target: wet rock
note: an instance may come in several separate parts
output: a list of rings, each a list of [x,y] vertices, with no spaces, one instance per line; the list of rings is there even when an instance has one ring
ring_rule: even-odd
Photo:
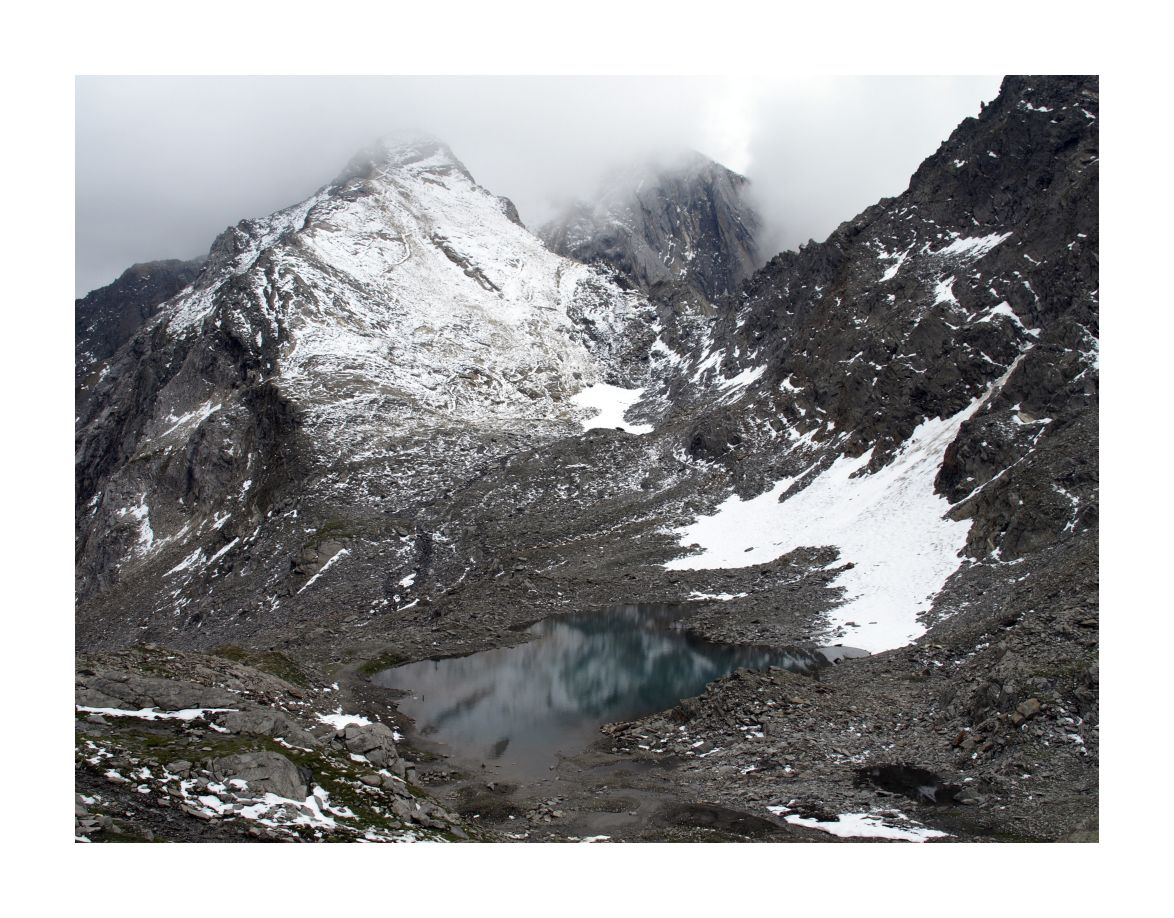
[[[894,793],[898,793],[920,802],[935,804],[951,803],[955,801],[959,791],[958,785],[945,783],[940,777],[928,769],[906,764],[887,764],[866,767],[857,770],[856,779],[858,784],[867,784]]]

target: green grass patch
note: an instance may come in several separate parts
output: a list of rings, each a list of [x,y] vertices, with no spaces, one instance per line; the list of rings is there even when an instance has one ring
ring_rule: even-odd
[[[369,677],[379,672],[407,662],[407,658],[393,650],[386,650],[367,660],[360,666],[358,671],[363,675]]]
[[[280,678],[292,684],[305,688],[310,687],[310,681],[306,674],[286,655],[278,651],[256,651],[234,644],[222,644],[210,650],[213,655],[247,665]]]

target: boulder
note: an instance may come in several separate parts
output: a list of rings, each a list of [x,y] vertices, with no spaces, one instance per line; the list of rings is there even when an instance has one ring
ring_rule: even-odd
[[[299,723],[287,714],[281,711],[270,709],[259,709],[230,712],[224,716],[223,725],[229,733],[278,737],[293,745],[312,748],[320,743],[318,739],[303,729]]]
[[[394,743],[393,731],[384,724],[376,723],[367,725],[349,725],[337,733],[336,737],[349,752],[364,756],[369,762],[377,767],[390,767],[400,759]]]
[[[1030,698],[1016,706],[1016,712],[1025,720],[1030,719],[1039,713],[1041,709],[1041,702],[1036,698]]]
[[[99,671],[89,675],[79,674],[75,688],[76,704],[92,707],[105,707],[132,710],[151,708],[169,711],[199,708],[236,707],[240,698],[222,689],[189,682],[111,671]]]
[[[300,768],[283,755],[269,751],[226,756],[213,761],[211,771],[219,781],[226,783],[235,779],[245,782],[250,793],[258,795],[272,793],[291,800],[304,801],[309,794],[308,783],[311,776],[307,769]]]

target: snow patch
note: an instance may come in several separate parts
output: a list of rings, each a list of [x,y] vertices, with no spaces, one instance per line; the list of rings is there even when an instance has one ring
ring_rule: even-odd
[[[931,254],[943,256],[965,257],[975,259],[984,255],[1011,236],[1010,232],[1000,234],[996,233],[981,237],[956,237],[949,245]]]
[[[329,714],[320,713],[316,715],[318,720],[339,730],[351,725],[366,726],[373,724],[371,720],[361,715],[353,714],[343,714],[340,707],[335,713]]]
[[[350,550],[346,548],[342,548],[327,560],[322,566],[306,583],[298,592],[299,594],[307,589],[338,560],[350,554]]]
[[[934,306],[943,303],[957,307],[959,303],[953,292],[953,285],[955,281],[955,276],[951,276],[947,278],[939,278],[936,284],[934,293],[935,295]]]
[[[1020,319],[1006,301],[1003,301],[986,313],[978,322],[981,323],[991,322],[995,316],[1003,316],[1009,318],[1012,322],[1023,330],[1027,334],[1037,338],[1040,334],[1040,329],[1032,329],[1027,327]]]
[[[152,708],[133,710],[75,705],[77,712],[122,717],[129,717],[148,720],[172,720],[189,721],[204,717],[211,713],[223,713],[232,712],[237,709],[221,708],[210,708],[184,709],[176,711],[162,711]]]
[[[933,838],[948,837],[948,833],[922,826],[903,814],[896,811],[884,814],[868,813],[840,813],[834,821],[823,821],[788,813],[788,807],[772,806],[766,808],[775,815],[781,815],[787,823],[820,830],[841,838],[878,838],[921,843]]]
[[[891,260],[895,259],[895,263],[885,271],[881,278],[882,283],[889,281],[895,277],[907,259],[912,250],[912,246],[901,254],[882,252],[880,256],[882,259]]]
[[[765,365],[759,367],[746,369],[729,379],[723,379],[718,382],[718,386],[722,391],[723,397],[728,398],[739,393],[762,376],[766,369]]]
[[[193,552],[175,566],[166,572],[165,577],[190,568],[202,562],[205,555],[203,548],[196,548]]]
[[[687,599],[692,600],[711,600],[726,601],[745,597],[749,594],[745,592],[735,593],[706,593],[698,591],[692,591]]]
[[[590,418],[581,422],[584,430],[604,428],[610,429],[619,428],[634,434],[644,434],[653,431],[653,426],[644,424],[627,424],[624,420],[624,415],[642,396],[644,389],[627,389],[604,383],[598,383],[584,388],[569,400],[577,406],[594,412]]]

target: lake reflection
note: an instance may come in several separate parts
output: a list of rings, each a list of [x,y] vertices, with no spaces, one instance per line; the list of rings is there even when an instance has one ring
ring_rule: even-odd
[[[764,669],[773,665],[807,673],[827,664],[822,655],[797,648],[782,652],[717,644],[687,636],[670,625],[686,612],[681,606],[623,605],[602,612],[547,619],[527,629],[536,638],[524,645],[436,661],[424,661],[383,671],[374,677],[376,684],[412,693],[398,703],[400,710],[412,717],[423,735],[448,745],[454,754],[507,765],[509,771],[531,776],[545,773],[559,752],[576,753],[598,736],[598,727],[607,722],[626,720],[674,706],[679,700],[701,694],[706,684],[739,668]]]

